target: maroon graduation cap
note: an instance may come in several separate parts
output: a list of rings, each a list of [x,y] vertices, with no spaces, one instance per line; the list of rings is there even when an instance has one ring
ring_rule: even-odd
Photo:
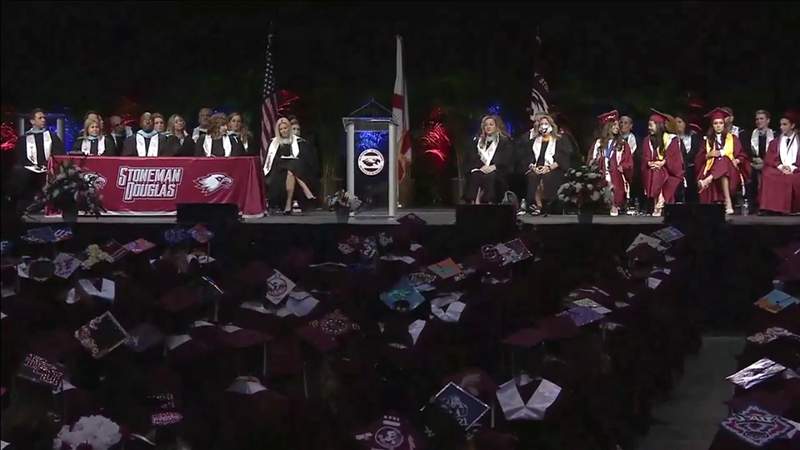
[[[110,311],[108,311],[93,319],[87,324],[76,330],[74,336],[80,342],[82,346],[90,352],[93,358],[98,359],[106,355],[124,343],[128,341],[129,337],[128,333],[119,323]]]
[[[326,314],[319,319],[312,320],[306,325],[297,330],[297,334],[308,343],[321,352],[327,352],[338,348],[340,339],[346,336],[361,330],[360,326],[346,315],[339,308]]]
[[[360,448],[367,450],[375,450],[379,449],[390,450],[421,450],[426,448],[426,443],[423,438],[414,428],[409,421],[398,414],[391,411],[386,413],[379,419],[354,434],[354,438]]]

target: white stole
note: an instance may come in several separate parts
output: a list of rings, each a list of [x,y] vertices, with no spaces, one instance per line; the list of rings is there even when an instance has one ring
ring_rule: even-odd
[[[791,144],[787,147],[786,137],[782,135],[780,139],[779,154],[781,165],[790,167],[793,171],[797,169],[796,162],[797,161],[798,147],[797,132],[795,132],[793,137],[789,139]]]
[[[195,127],[197,128],[194,128],[192,134],[192,138],[196,143],[199,138],[200,134],[200,132],[206,133],[207,135],[208,130],[199,127]]]
[[[551,136],[547,146],[545,150],[545,164],[550,165],[554,164],[554,157],[555,153],[556,141],[555,137]],[[538,160],[540,155],[542,142],[543,138],[539,136],[535,138],[533,143],[532,150],[535,156],[534,161],[534,165]]]
[[[478,142],[477,148],[480,158],[484,165],[490,165],[493,158],[496,152],[499,140],[499,136],[487,147],[481,145],[481,141]]]
[[[204,138],[203,147],[206,157],[212,156],[212,143],[213,141],[210,135],[206,134]],[[222,141],[224,152],[224,157],[230,157],[231,153],[232,147],[229,136],[222,136]]]
[[[135,138],[136,140],[136,145],[137,153],[139,157],[158,157],[159,139],[159,134],[155,133],[150,139],[150,145],[145,149],[145,137],[138,133],[137,133]]]
[[[751,151],[754,156],[757,156],[759,151],[758,145],[759,141],[759,136],[760,134],[758,129],[755,129],[751,136]],[[774,140],[774,134],[773,129],[767,128],[765,132],[766,138],[765,149],[765,153],[771,141]]]
[[[36,161],[37,155],[34,133],[29,133],[26,137],[26,144],[27,156],[30,162],[37,165],[45,166],[47,161]],[[46,160],[50,158],[52,143],[52,138],[49,130],[42,132],[43,138],[44,153]]]
[[[89,155],[91,150],[91,140],[84,138],[81,145],[81,153],[86,154],[84,155]],[[105,150],[105,138],[101,136],[102,137],[98,137],[98,146],[97,151],[98,149],[97,155],[103,155]]]
[[[522,399],[517,386],[516,379],[512,379],[498,387],[496,394],[499,404],[507,420],[543,420],[547,410],[557,399],[561,391],[561,387],[543,378],[540,384],[527,402]],[[523,374],[519,378],[520,386],[526,385],[533,381],[529,376]]]
[[[271,171],[272,165],[278,149],[280,145],[279,138],[275,137],[271,141],[269,146],[265,163],[263,170],[265,177]],[[291,142],[292,156],[296,159],[299,155],[299,149],[297,137],[293,135],[291,138]]]

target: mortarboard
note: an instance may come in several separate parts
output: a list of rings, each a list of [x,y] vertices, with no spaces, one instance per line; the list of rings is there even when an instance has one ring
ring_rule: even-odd
[[[404,311],[417,309],[416,308],[425,301],[425,297],[414,287],[406,277],[402,277],[389,291],[380,294],[380,300],[388,307],[393,310]]]
[[[142,238],[134,240],[124,245],[125,249],[135,254],[140,254],[155,247],[157,245],[143,238]]]
[[[164,338],[164,334],[153,324],[145,322],[138,325],[129,331],[130,338],[126,345],[135,352],[140,353],[145,351],[163,342]]]
[[[73,238],[73,233],[70,227],[61,227],[55,228],[48,226],[40,227],[27,230],[25,234],[21,236],[22,239],[31,243],[52,243],[59,242]]]
[[[295,288],[296,284],[286,276],[277,270],[274,270],[271,276],[266,281],[266,286],[265,299],[275,305],[279,305],[288,294]]]
[[[732,115],[723,108],[717,107],[707,113],[704,117],[708,117],[710,120],[723,119],[723,120]]]
[[[190,235],[188,234],[187,230],[181,227],[176,227],[164,231],[163,236],[166,243],[170,245],[176,245],[181,243],[189,239]]]
[[[757,306],[772,313],[777,313],[794,304],[800,303],[800,300],[780,290],[774,289],[754,303]]]
[[[23,361],[17,374],[20,377],[26,379],[35,383],[49,386],[53,388],[60,388],[65,377],[66,369],[64,365],[52,362],[41,356],[32,353],[28,353]]]
[[[609,122],[618,121],[619,119],[619,113],[616,109],[602,114],[596,117],[601,125],[604,125]]]
[[[784,118],[788,120],[796,125],[800,125],[800,111],[799,111],[795,109],[787,109],[781,116],[781,118]]]
[[[695,131],[695,133],[700,134],[702,134],[702,129],[700,125],[696,123],[689,123],[688,126],[688,128]]]
[[[298,335],[321,352],[326,352],[338,348],[339,344],[338,339],[361,329],[359,325],[343,313],[338,308],[320,318],[312,321],[297,330]]]
[[[423,226],[428,223],[415,214],[413,213],[409,213],[397,219],[397,223],[404,225]]]
[[[77,258],[67,253],[59,253],[53,261],[54,267],[54,275],[60,278],[67,279],[80,267],[82,262]]]
[[[684,234],[680,230],[673,226],[669,226],[656,231],[651,235],[657,238],[666,243],[670,243],[680,239],[684,237]]]
[[[127,255],[130,252],[125,247],[115,240],[111,239],[102,246],[101,250],[107,253],[113,260],[113,262],[117,262]]]
[[[44,282],[50,279],[55,274],[55,266],[51,260],[47,258],[27,259],[23,257],[23,261],[17,266],[17,276],[24,278],[28,278],[40,282]]]
[[[735,384],[745,389],[748,389],[786,370],[786,367],[767,358],[763,358],[735,373],[725,378]]]
[[[599,320],[603,319],[603,315],[592,308],[580,306],[575,306],[558,314],[560,316],[566,316],[570,318],[576,326],[581,327]]]
[[[214,236],[214,233],[205,226],[205,225],[201,223],[197,224],[188,230],[188,235],[192,237],[196,241],[199,243],[204,244],[208,243]]]
[[[428,269],[442,279],[447,279],[456,276],[462,272],[461,268],[452,258],[448,258],[444,260],[432,265],[428,266]]]
[[[93,358],[98,359],[106,355],[124,343],[130,338],[126,331],[119,323],[109,310],[103,314],[93,319],[87,324],[78,329],[74,335],[83,346],[85,348],[91,352]]]
[[[421,450],[425,448],[425,443],[415,431],[409,421],[392,412],[388,412],[371,424],[353,435],[361,448],[372,450],[383,449],[388,450]]]
[[[781,416],[775,415],[755,405],[751,405],[744,410],[739,412],[735,412],[720,423],[721,427],[752,446],[760,448],[765,447],[774,440],[792,436],[791,433],[795,430],[795,426]]]
[[[453,382],[449,382],[432,398],[431,402],[446,412],[465,430],[470,428],[483,417],[490,408],[488,405]]]
[[[660,112],[655,109],[651,108],[651,115],[649,116],[649,120],[658,123],[668,123],[674,119],[672,116],[665,113]]]

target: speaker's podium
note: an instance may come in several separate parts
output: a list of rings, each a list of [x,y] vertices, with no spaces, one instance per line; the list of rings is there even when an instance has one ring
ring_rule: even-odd
[[[367,104],[354,111],[342,119],[346,136],[347,191],[352,195],[356,195],[363,203],[359,216],[382,217],[395,217],[398,195],[398,177],[396,151],[396,142],[397,124],[393,121],[391,111],[371,99]]]

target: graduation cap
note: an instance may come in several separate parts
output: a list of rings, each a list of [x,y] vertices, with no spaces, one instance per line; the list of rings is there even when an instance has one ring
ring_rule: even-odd
[[[600,313],[591,308],[580,306],[576,306],[557,314],[562,316],[566,316],[570,318],[576,326],[580,327],[595,322],[604,318],[603,314]]]
[[[163,427],[173,425],[179,423],[183,420],[183,414],[177,411],[159,411],[151,414],[151,425],[157,427]]]
[[[661,245],[661,240],[655,237],[650,236],[640,233],[639,233],[634,240],[628,247],[625,252],[629,252],[633,249],[638,245],[643,243],[648,245],[661,252],[666,250],[667,248]]]
[[[716,107],[703,116],[706,117],[713,121],[717,119],[725,119],[731,116],[731,113],[724,108]]]
[[[101,245],[101,250],[107,253],[113,260],[113,262],[117,262],[127,255],[129,252],[129,250],[115,240],[111,239],[102,246]]]
[[[70,227],[61,227],[55,228],[48,226],[40,227],[27,230],[25,234],[21,236],[22,239],[31,243],[52,243],[59,242],[73,238],[73,233]]]
[[[17,374],[20,377],[38,384],[46,385],[52,388],[60,388],[67,372],[64,365],[59,363],[54,363],[43,357],[32,353],[26,355]]]
[[[94,278],[92,279],[79,279],[77,287],[70,290],[67,294],[66,303],[71,304],[76,303],[81,296],[96,297],[101,299],[109,303],[113,303],[115,299],[116,285],[114,281],[106,278]]]
[[[797,126],[800,122],[800,112],[796,109],[787,109],[781,116],[781,118],[784,118],[788,120]]]
[[[666,243],[670,243],[681,239],[685,236],[680,230],[673,226],[669,226],[656,231],[651,235],[657,238]]]
[[[81,266],[82,262],[81,260],[68,253],[59,253],[53,261],[54,267],[54,275],[63,279],[67,279]]]
[[[320,318],[311,321],[306,325],[296,330],[300,337],[322,352],[326,352],[338,348],[339,344],[338,339],[361,329],[359,325],[339,310],[340,309],[336,309]]]
[[[459,321],[466,306],[464,302],[459,301],[463,294],[460,292],[454,292],[434,298],[431,302],[431,313],[443,321],[453,323]]]
[[[449,382],[432,398],[431,403],[437,406],[446,412],[465,430],[470,428],[483,417],[490,408],[488,405],[453,382]]]
[[[759,307],[774,314],[780,312],[791,305],[800,303],[800,300],[782,291],[775,289],[759,299],[754,304]]]
[[[275,305],[279,305],[288,294],[295,288],[296,284],[290,279],[279,271],[275,270],[272,274],[266,281],[266,286],[265,299]]]
[[[181,227],[177,227],[163,231],[163,236],[166,243],[170,245],[177,245],[184,242],[190,238],[190,236],[186,229]]]
[[[659,123],[667,123],[673,121],[674,117],[668,114],[659,111],[655,109],[651,108],[651,115],[649,116],[649,120],[654,122],[658,124]]]
[[[769,327],[763,331],[747,337],[747,341],[759,344],[765,344],[771,342],[780,338],[785,337],[800,341],[800,335],[791,332],[781,327]]]
[[[426,448],[425,443],[422,438],[414,429],[410,422],[394,412],[388,412],[379,419],[375,421],[368,426],[354,434],[355,439],[361,448],[372,450],[382,449],[391,450],[420,450]]]
[[[409,226],[423,226],[427,224],[427,222],[415,214],[414,213],[410,213],[396,219],[399,224]]]
[[[267,390],[267,388],[260,382],[258,378],[250,376],[238,376],[226,390],[226,392],[237,393],[235,394],[252,395]]]
[[[778,363],[767,358],[763,358],[731,375],[725,378],[729,381],[745,389],[748,389],[779,374],[784,371],[786,367]]]
[[[778,415],[773,414],[763,409],[756,405],[750,405],[744,410],[739,412],[735,412],[720,423],[721,427],[752,446],[760,448],[765,447],[769,444],[777,439],[788,438],[792,436],[792,432],[796,429],[794,425],[784,418]]]
[[[695,131],[695,133],[700,134],[702,134],[702,129],[700,125],[696,123],[693,122],[688,124],[688,128]]]
[[[425,297],[414,287],[406,277],[402,277],[389,291],[380,294],[380,300],[393,310],[402,311],[414,310],[425,301]]]
[[[188,230],[188,234],[196,241],[199,243],[204,244],[208,243],[214,236],[214,233],[205,226],[204,224],[200,223]]]
[[[596,117],[601,125],[605,125],[607,123],[619,120],[619,113],[616,109],[602,114]]]
[[[74,334],[75,338],[79,341],[84,348],[90,351],[93,358],[98,359],[106,355],[127,341],[130,338],[127,332],[119,323],[109,310],[103,314],[93,319],[87,324],[79,328]]]
[[[130,242],[124,246],[126,250],[137,255],[142,253],[155,247],[157,245],[143,238],[142,238],[140,238]]]
[[[498,252],[503,261],[501,265],[503,266],[521,261],[530,258],[532,255],[525,244],[519,237],[513,240],[500,245],[503,246],[497,246]]]
[[[47,258],[27,259],[23,257],[23,261],[17,266],[17,276],[24,278],[28,278],[38,282],[44,282],[52,278],[55,272],[55,266],[51,260]]]
[[[431,284],[436,281],[436,275],[426,272],[414,272],[407,275],[406,277],[411,285],[421,292],[425,292],[430,291],[436,288]]]

